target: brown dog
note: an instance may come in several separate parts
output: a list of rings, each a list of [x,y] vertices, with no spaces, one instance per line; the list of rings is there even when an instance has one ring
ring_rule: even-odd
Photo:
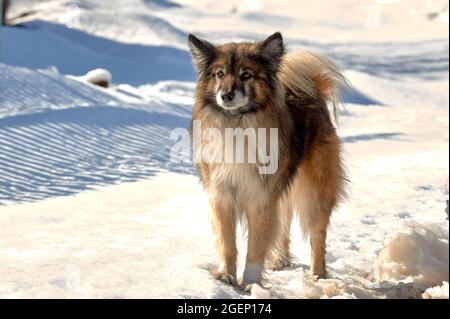
[[[214,227],[218,238],[218,252],[221,262],[216,278],[235,285],[237,265],[236,228],[238,220],[245,219],[248,227],[248,250],[242,284],[244,288],[253,283],[261,283],[266,258],[272,253],[275,258],[275,269],[287,266],[290,262],[289,243],[290,224],[295,211],[299,214],[304,235],[310,235],[311,253],[311,274],[320,277],[325,276],[325,249],[327,229],[332,211],[344,196],[345,175],[341,158],[341,143],[332,122],[327,106],[327,101],[332,100],[336,111],[336,94],[339,87],[346,83],[342,73],[330,60],[316,54],[302,52],[286,54],[281,33],[275,33],[264,41],[255,43],[230,43],[218,46],[190,35],[189,44],[195,66],[199,75],[192,123],[201,123],[201,131],[213,130],[227,136],[228,129],[238,129],[244,136],[233,135],[229,138],[212,140],[202,135],[196,146],[208,146],[199,157],[199,169],[202,182],[209,194]],[[255,147],[258,154],[265,153],[268,146],[276,161],[275,170],[260,172],[264,157],[249,162],[251,145]],[[240,138],[244,143],[244,154],[233,143],[231,149],[226,145],[226,141],[236,142]],[[226,157],[230,151],[245,161],[231,161],[222,159],[224,153]],[[270,129],[277,129],[276,139],[267,140]],[[263,135],[251,133],[263,129]],[[209,159],[205,161],[205,154],[210,155]]]

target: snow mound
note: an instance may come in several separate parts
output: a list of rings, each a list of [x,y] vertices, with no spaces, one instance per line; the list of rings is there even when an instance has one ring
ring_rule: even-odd
[[[397,282],[401,281],[412,282],[418,287],[423,289],[440,285],[444,281],[448,282],[449,274],[449,253],[448,232],[441,228],[431,225],[410,224],[402,230],[384,241],[384,247],[379,254],[376,264],[376,276],[379,282],[383,280]]]
[[[96,69],[89,72],[85,75],[79,78],[79,79],[98,86],[105,87],[109,87],[112,81],[112,76],[110,72],[108,70],[104,69]]]
[[[449,283],[447,282],[442,282],[444,283],[440,286],[435,287],[427,289],[423,295],[421,296],[425,299],[449,299]]]

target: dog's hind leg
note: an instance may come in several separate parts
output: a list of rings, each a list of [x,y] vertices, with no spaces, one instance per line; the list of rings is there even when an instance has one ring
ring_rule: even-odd
[[[332,212],[321,212],[315,211],[316,216],[317,217],[313,219],[310,230],[311,261],[310,272],[312,276],[316,276],[319,278],[324,278],[326,275],[326,266],[325,264],[326,246],[327,229],[329,222],[329,218]]]
[[[212,219],[214,229],[217,236],[217,247],[220,264],[218,271],[214,274],[217,279],[225,283],[233,285],[237,284],[236,280],[237,258],[238,253],[236,243],[236,235],[237,215],[234,201],[231,195],[226,192],[222,192],[220,197],[213,197],[210,201],[211,203]]]
[[[290,237],[291,225],[293,217],[293,209],[292,202],[290,196],[286,195],[281,201],[279,205],[279,211],[278,211],[280,222],[280,228],[279,233],[277,236],[276,244],[273,250],[272,257],[272,264],[271,266],[273,270],[281,270],[288,267],[292,265],[292,256],[290,252],[290,244],[291,242]]]
[[[344,195],[344,186],[345,176],[340,156],[340,143],[338,137],[333,135],[328,137],[327,143],[322,143],[315,145],[309,157],[303,163],[299,171],[299,174],[294,186],[297,192],[296,207],[299,212],[302,229],[305,236],[309,234],[311,249],[311,275],[321,278],[326,277],[326,271],[325,262],[327,229],[332,212]]]
[[[311,180],[307,173],[303,172],[300,174],[301,180],[302,190],[299,197],[298,209],[300,217],[301,226],[304,236],[309,238],[311,249],[311,259],[310,272],[312,276],[316,276],[323,279],[326,275],[325,261],[327,228],[329,223],[332,208],[328,207],[324,207],[323,203],[324,199],[320,187],[314,180]]]

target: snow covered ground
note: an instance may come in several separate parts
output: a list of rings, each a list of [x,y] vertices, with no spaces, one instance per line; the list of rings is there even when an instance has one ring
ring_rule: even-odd
[[[0,29],[0,297],[153,298],[259,298],[448,298],[448,215],[445,211],[448,194],[449,148],[448,1],[367,0],[319,1],[246,1],[178,0],[48,1],[14,0],[9,17],[31,10],[37,10],[23,21],[23,27]],[[170,132],[175,128],[189,126],[195,77],[185,41],[187,32],[194,32],[213,41],[252,40],[264,37],[276,30],[284,32],[291,49],[305,48],[327,54],[342,66],[355,89],[344,93],[345,108],[341,113],[339,132],[345,144],[345,157],[351,181],[350,197],[333,216],[328,243],[329,278],[315,282],[308,278],[309,246],[301,240],[298,227],[293,228],[295,265],[280,272],[267,271],[265,289],[255,288],[250,295],[213,280],[208,270],[217,266],[205,192],[200,186],[192,165],[170,161]],[[85,82],[84,74],[98,67],[111,71],[113,86],[107,90]],[[245,250],[243,233],[240,243],[241,267]]]

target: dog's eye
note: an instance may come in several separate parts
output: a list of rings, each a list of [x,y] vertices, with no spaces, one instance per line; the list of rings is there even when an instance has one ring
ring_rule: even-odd
[[[220,79],[224,77],[224,75],[225,75],[223,71],[220,71],[216,72],[216,77]]]
[[[253,78],[253,74],[250,72],[246,71],[241,74],[241,79],[244,80],[248,80],[252,78]]]

